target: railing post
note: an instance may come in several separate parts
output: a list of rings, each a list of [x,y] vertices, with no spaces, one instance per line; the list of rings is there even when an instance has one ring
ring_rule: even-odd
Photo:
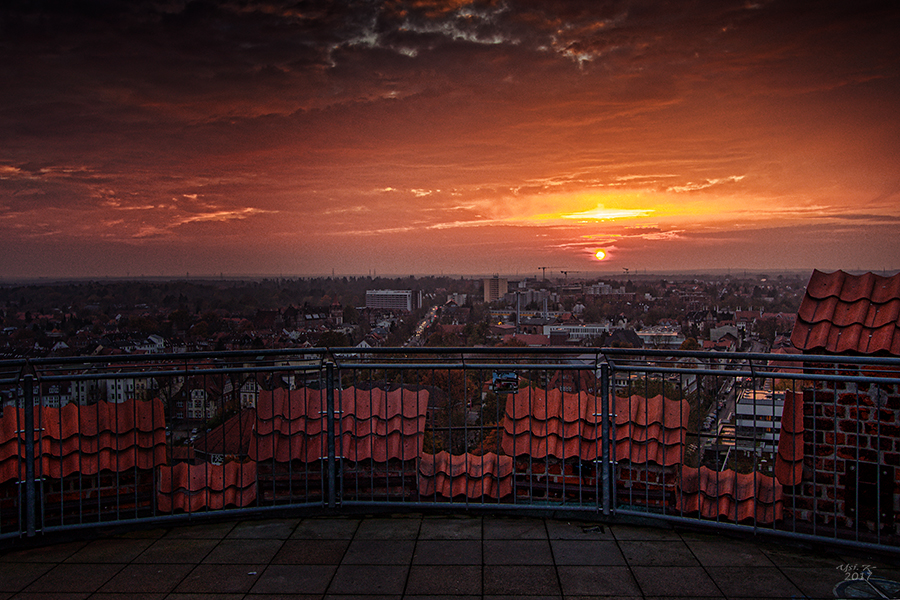
[[[610,463],[611,457],[609,440],[610,436],[609,419],[609,365],[605,363],[600,365],[601,371],[601,450],[602,454],[601,469],[601,490],[602,512],[607,517],[610,513]]]
[[[23,381],[24,391],[24,420],[23,427],[25,451],[25,513],[26,533],[28,537],[34,537],[36,533],[36,514],[35,510],[36,502],[34,437],[35,432],[34,415],[34,375],[26,374]]]
[[[328,362],[326,365],[326,402],[327,424],[327,494],[328,508],[333,510],[336,506],[336,470],[335,429],[334,376],[334,363]]]

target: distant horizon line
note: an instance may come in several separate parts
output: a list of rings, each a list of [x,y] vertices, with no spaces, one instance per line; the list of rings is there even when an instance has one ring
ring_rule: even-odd
[[[192,274],[188,271],[183,275],[108,275],[0,277],[0,285],[30,284],[41,283],[45,284],[99,281],[254,281],[274,279],[324,279],[357,278],[390,279],[441,277],[470,279],[474,280],[497,277],[508,279],[567,280],[577,281],[605,277],[620,279],[666,276],[738,276],[742,277],[774,274],[781,275],[799,275],[811,273],[815,270],[830,272],[840,270],[852,274],[872,273],[887,276],[895,275],[900,271],[881,269],[828,269],[814,267],[810,268],[766,269],[762,268],[727,268],[703,269],[660,270],[596,271],[561,270],[545,277],[539,269],[533,272],[506,273],[499,271],[488,273],[350,273],[262,274],[221,273],[217,274]],[[566,273],[574,275],[570,278]]]

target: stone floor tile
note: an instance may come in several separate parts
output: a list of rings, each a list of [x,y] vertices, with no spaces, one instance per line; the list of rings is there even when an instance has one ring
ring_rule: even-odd
[[[629,565],[660,566],[700,566],[698,562],[685,543],[680,540],[665,541],[653,540],[637,540],[633,541],[621,541],[617,543]]]
[[[62,592],[95,592],[116,575],[124,566],[123,564],[111,563],[98,563],[89,565],[73,563],[61,563],[48,571],[23,590],[29,592],[53,593]]]
[[[240,593],[229,594],[197,593],[173,593],[165,596],[165,600],[244,600],[246,594]]]
[[[722,593],[713,581],[702,567],[644,566],[632,566],[632,572],[644,595],[651,596],[684,597],[694,598],[699,597],[722,597]]]
[[[342,564],[367,564],[371,565],[388,564],[410,564],[416,544],[416,540],[376,540],[355,538],[350,544],[345,553]]]
[[[647,526],[617,525],[611,525],[610,529],[616,540],[633,540],[662,541],[681,540],[680,535],[671,528]]]
[[[834,598],[834,588],[845,579],[845,574],[838,569],[823,567],[780,567],[781,571],[802,593],[811,598]]]
[[[216,539],[201,539],[171,538],[167,537],[156,541],[132,561],[138,563],[152,563],[156,562],[169,563],[182,563],[199,564],[220,541]]]
[[[795,546],[784,544],[765,543],[760,545],[760,549],[776,566],[783,567],[810,566],[817,566],[827,568],[836,568],[845,562],[837,552],[830,550],[825,543],[817,550],[800,546]]]
[[[522,596],[508,595],[482,595],[483,600],[522,600]],[[526,600],[563,600],[563,595],[528,595]],[[613,600],[615,599],[605,598],[602,600]],[[630,600],[641,600],[639,599],[627,599]]]
[[[241,540],[227,539],[219,542],[207,555],[202,562],[206,564],[252,564],[271,561],[281,548],[284,543],[282,540],[252,539]]]
[[[337,565],[270,565],[259,577],[251,590],[251,594],[286,594],[291,593],[314,594],[323,595],[331,582],[337,568]]]
[[[23,592],[18,594],[11,595],[0,594],[0,599],[7,600],[83,600],[97,596],[89,592],[49,593],[51,594],[41,593],[31,593]],[[165,595],[159,595],[161,600]]]
[[[554,565],[552,553],[549,540],[543,539],[541,540],[487,540],[483,541],[484,549],[484,565]]]
[[[132,592],[127,595],[127,600],[165,600],[172,597],[166,593],[136,593]],[[121,593],[110,593],[98,592],[88,596],[89,600],[122,600],[123,596]],[[51,599],[43,595],[43,600],[51,600]],[[57,596],[53,594],[52,599],[56,600]],[[40,600],[40,598],[36,598],[35,600]]]
[[[0,592],[17,592],[23,589],[56,566],[54,563],[38,563],[34,562],[20,563],[14,563],[0,563]]]
[[[769,558],[756,544],[726,537],[714,536],[706,536],[700,537],[685,535],[683,540],[702,566],[729,566],[740,565],[766,567],[770,567],[774,564]]]
[[[402,594],[326,594],[322,600],[405,600]],[[254,600],[253,598],[249,598],[246,600]]]
[[[426,595],[461,596],[480,595],[482,591],[482,580],[481,567],[473,565],[446,565],[438,566],[414,565],[410,569],[405,595]]]
[[[444,517],[438,518],[426,517],[422,521],[418,539],[482,539],[482,519],[474,517]]]
[[[226,539],[238,538],[243,539],[288,539],[292,534],[294,530],[300,522],[300,519],[270,519],[268,520],[250,520],[237,523],[233,529],[227,534]]]
[[[227,564],[202,564],[195,567],[173,591],[180,593],[227,594],[247,593],[255,583],[267,565],[263,564],[243,564],[239,565]]]
[[[640,596],[640,590],[628,568],[615,566],[602,568],[583,566],[559,566],[558,571],[564,597],[565,596]]]
[[[570,521],[564,520],[546,519],[545,523],[548,533],[549,539],[587,540],[613,540],[614,538],[610,529],[607,525],[586,521]]]
[[[353,518],[331,517],[321,517],[303,519],[293,532],[290,539],[352,539],[360,526],[361,520]]]
[[[802,595],[800,591],[778,568],[758,567],[730,566],[732,567],[707,567],[706,570],[725,595],[729,598],[790,598]]]
[[[561,595],[556,569],[551,566],[535,565],[516,566],[498,565],[485,565],[483,569],[484,595],[511,595],[515,596],[530,595]]]
[[[56,563],[64,561],[86,545],[88,541],[75,541],[73,542],[62,543],[15,550],[0,555],[0,564],[9,562],[20,563],[32,562],[51,563]]]
[[[409,566],[403,565],[340,565],[328,590],[328,595],[394,595],[403,593]]]
[[[416,543],[415,552],[412,562],[415,565],[481,565],[483,561],[482,544],[481,540],[421,540]]]
[[[547,539],[547,530],[543,519],[498,517],[496,518],[484,518],[482,526],[484,540],[495,539],[501,540],[514,539]]]
[[[284,542],[281,548],[272,560],[272,564],[340,564],[350,543],[350,539],[340,540],[303,540],[291,539]]]
[[[421,519],[402,519],[380,518],[370,518],[362,521],[359,526],[356,532],[355,538],[360,539],[378,539],[385,540],[416,539],[419,534]]]
[[[132,561],[157,540],[143,538],[135,539],[107,538],[92,541],[66,559],[70,563],[127,563]]]
[[[627,564],[616,542],[601,540],[551,540],[551,546],[555,564],[559,565],[614,566],[623,566]]]
[[[161,563],[139,564],[135,563],[126,566],[104,585],[100,588],[99,592],[106,593],[118,593],[130,596],[135,593],[167,593],[173,590],[193,569],[195,565],[191,564],[169,564]]]
[[[166,535],[167,538],[183,538],[194,539],[198,538],[211,539],[222,539],[232,530],[236,523],[232,521],[225,521],[216,523],[207,523],[192,525],[184,525],[172,528]]]

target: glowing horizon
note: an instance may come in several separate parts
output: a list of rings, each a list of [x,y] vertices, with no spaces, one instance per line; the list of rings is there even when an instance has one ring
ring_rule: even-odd
[[[819,2],[691,5],[678,12],[634,3],[404,0],[360,4],[311,0],[301,14],[291,2],[253,0],[237,5],[130,3],[93,10],[21,3],[0,14],[5,38],[0,97],[0,277],[166,275],[192,273],[455,273],[534,272],[538,264],[573,269],[900,269],[900,175],[900,123],[895,114],[900,98],[900,6],[884,1],[853,7]]]

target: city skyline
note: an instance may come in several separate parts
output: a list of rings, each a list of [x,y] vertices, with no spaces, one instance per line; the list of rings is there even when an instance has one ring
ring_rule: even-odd
[[[900,102],[900,7],[890,2],[777,2],[679,3],[387,0],[380,2],[173,2],[79,2],[0,8],[0,74],[6,82],[0,98],[0,279],[80,277],[141,277],[348,274],[536,274],[695,271],[900,270],[900,121],[895,114]]]

